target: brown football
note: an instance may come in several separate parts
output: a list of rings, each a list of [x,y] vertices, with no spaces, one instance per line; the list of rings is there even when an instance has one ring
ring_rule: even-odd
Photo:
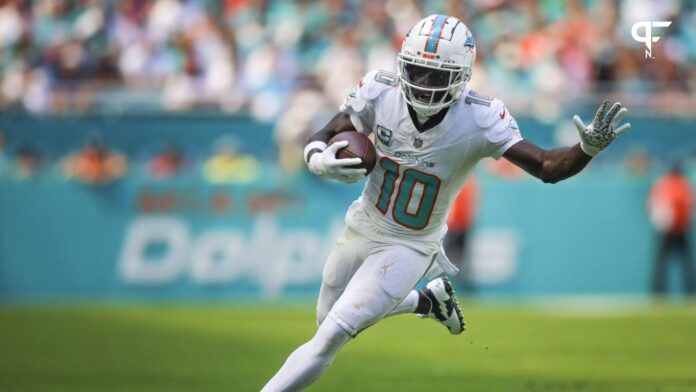
[[[365,168],[368,174],[372,171],[376,163],[377,154],[376,153],[375,147],[368,137],[356,131],[347,131],[339,133],[329,141],[329,145],[342,141],[348,141],[348,146],[339,150],[336,155],[338,159],[353,158],[357,157],[361,159],[363,163],[351,167]]]

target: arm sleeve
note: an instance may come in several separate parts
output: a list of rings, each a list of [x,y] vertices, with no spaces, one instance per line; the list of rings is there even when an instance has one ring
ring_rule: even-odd
[[[488,145],[486,149],[486,155],[499,160],[505,152],[512,146],[523,139],[517,123],[515,119],[509,112],[502,102],[496,99],[483,115],[479,125],[485,129],[485,137]]]
[[[368,135],[373,131],[375,124],[375,109],[376,99],[380,92],[380,86],[376,85],[375,77],[377,73],[373,71],[365,75],[354,89],[349,93],[340,107],[340,111],[350,115],[351,120],[356,129],[363,134]]]

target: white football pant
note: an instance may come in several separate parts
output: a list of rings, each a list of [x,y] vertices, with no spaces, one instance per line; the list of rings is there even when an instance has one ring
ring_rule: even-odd
[[[432,266],[436,255],[426,255],[403,245],[388,244],[377,239],[369,239],[347,227],[327,260],[323,272],[323,279],[317,306],[317,322],[319,326],[327,316],[352,336],[388,315],[409,293]]]

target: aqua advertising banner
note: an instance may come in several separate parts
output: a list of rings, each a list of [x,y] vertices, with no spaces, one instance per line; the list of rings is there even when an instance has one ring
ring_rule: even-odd
[[[270,127],[242,119],[212,118],[70,119],[3,119],[2,126],[8,140],[34,140],[53,154],[55,167],[34,178],[19,180],[0,175],[0,299],[139,299],[158,298],[173,299],[313,297],[318,290],[323,263],[343,228],[343,215],[362,187],[324,181],[303,171],[290,175],[277,168]],[[510,180],[479,170],[480,200],[469,253],[472,279],[480,296],[526,296],[572,294],[640,294],[648,292],[656,237],[645,212],[646,199],[653,176],[634,177],[615,171],[597,169],[552,186],[527,177]],[[138,171],[141,149],[158,141],[174,141],[202,159],[216,138],[228,133],[243,141],[244,151],[254,156],[262,166],[254,178],[243,183],[213,183],[198,174],[202,165],[194,165],[188,175],[155,181]],[[90,185],[67,179],[59,174],[59,156],[80,147],[81,141],[97,128],[107,143],[132,158],[127,176],[105,185]]]

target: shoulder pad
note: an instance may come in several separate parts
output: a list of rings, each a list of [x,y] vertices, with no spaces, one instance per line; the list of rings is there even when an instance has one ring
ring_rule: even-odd
[[[378,97],[382,92],[395,87],[399,85],[399,79],[396,73],[380,70],[376,70],[368,73],[361,79],[357,87],[360,91],[361,95],[367,100],[372,100]]]
[[[472,103],[472,105],[474,112],[474,117],[477,125],[484,129],[489,128],[501,119],[501,113],[506,110],[503,102],[496,98],[492,98],[491,100],[481,100],[489,105]],[[504,117],[507,114],[503,114]]]

